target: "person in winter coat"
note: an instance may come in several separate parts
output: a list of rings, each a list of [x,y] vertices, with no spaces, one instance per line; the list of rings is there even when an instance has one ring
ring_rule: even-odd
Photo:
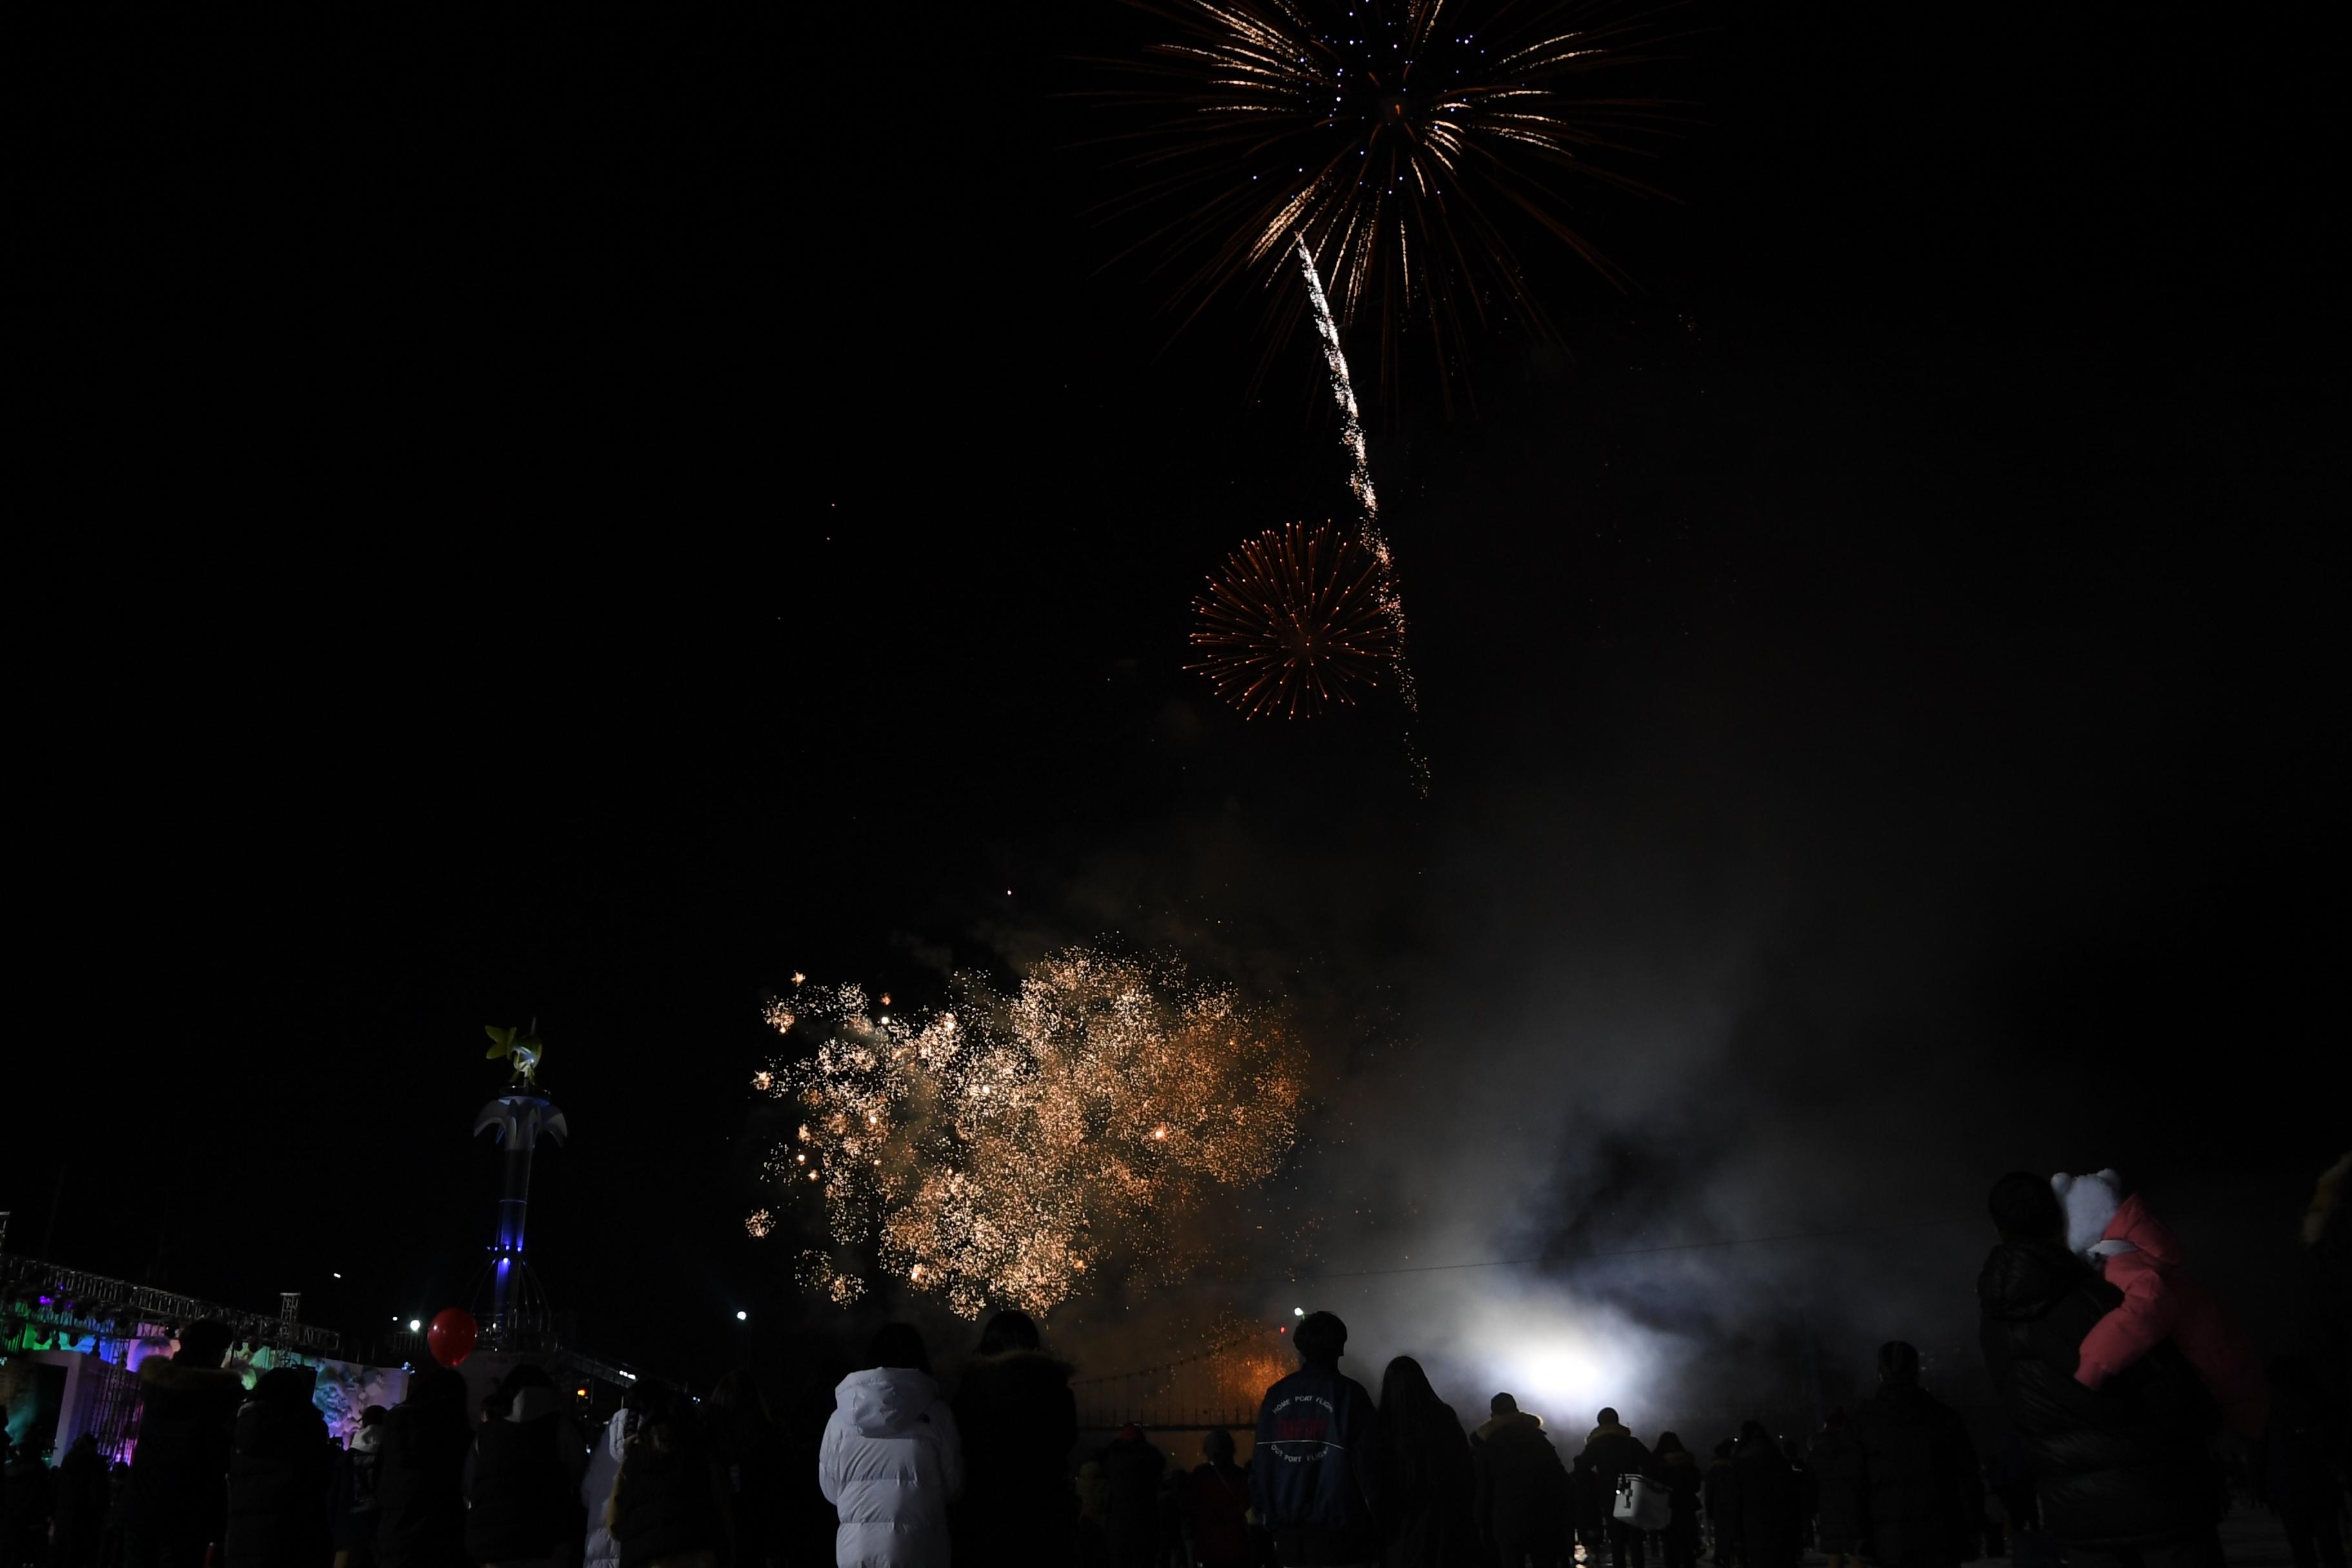
[[[1131,1423],[1121,1427],[1101,1452],[1100,1460],[1107,1490],[1105,1526],[1111,1564],[1116,1568],[1154,1568],[1163,1545],[1160,1525],[1160,1487],[1167,1458],[1146,1439],[1140,1427]]]
[[[56,1468],[51,1507],[55,1528],[51,1544],[53,1568],[94,1568],[101,1544],[110,1496],[110,1483],[107,1464],[98,1451],[96,1435],[86,1432],[76,1437]]]
[[[389,1412],[382,1405],[368,1405],[362,1413],[361,1422],[337,1462],[335,1488],[330,1513],[331,1540],[335,1550],[334,1568],[373,1568],[374,1534],[380,1512],[377,1486],[381,1447]]]
[[[578,1548],[586,1530],[578,1490],[586,1462],[585,1450],[546,1371],[526,1363],[514,1367],[485,1405],[485,1420],[476,1428],[467,1479],[466,1546],[477,1563],[501,1565],[546,1563]]]
[[[4,1427],[0,1427],[0,1563],[8,1568],[41,1563],[47,1556],[50,1540],[51,1505],[50,1476],[37,1452],[28,1445],[9,1446]]]
[[[1795,1568],[1801,1556],[1801,1524],[1797,1479],[1776,1444],[1759,1422],[1745,1422],[1734,1456],[1734,1483],[1728,1489],[1727,1521],[1737,1536],[1739,1560],[1745,1568]]]
[[[1375,1458],[1383,1445],[1378,1415],[1369,1393],[1338,1370],[1348,1335],[1345,1323],[1334,1314],[1319,1310],[1304,1317],[1291,1336],[1302,1365],[1269,1388],[1260,1403],[1251,1468],[1254,1507],[1261,1524],[1272,1532],[1280,1561],[1286,1565],[1370,1563],[1380,1556],[1375,1508],[1379,1484]]]
[[[223,1541],[226,1521],[226,1483],[232,1427],[245,1395],[241,1374],[222,1366],[232,1338],[228,1325],[206,1319],[184,1327],[172,1357],[150,1356],[139,1367],[142,1415],[132,1465],[131,1504],[126,1531],[127,1568],[201,1568],[208,1547]]]
[[[1379,1405],[1382,1447],[1379,1485],[1388,1533],[1384,1562],[1388,1568],[1444,1568],[1467,1560],[1478,1540],[1473,1519],[1477,1480],[1472,1451],[1457,1414],[1437,1395],[1420,1363],[1409,1356],[1398,1356],[1384,1370]]]
[[[838,1568],[943,1568],[950,1557],[946,1509],[963,1489],[963,1449],[953,1414],[940,1394],[920,1335],[908,1323],[888,1323],[878,1330],[869,1352],[869,1368],[845,1378],[836,1389],[836,1408],[824,1436],[819,1458],[820,1484],[840,1518],[835,1551]]]
[[[1863,1452],[1854,1429],[1843,1407],[1832,1409],[1823,1428],[1811,1438],[1811,1468],[1816,1483],[1818,1545],[1828,1560],[1827,1568],[1860,1568],[1868,1525],[1864,1508],[1865,1479]]]
[[[1649,1473],[1651,1452],[1622,1425],[1615,1409],[1604,1407],[1598,1413],[1595,1428],[1588,1435],[1584,1450],[1593,1456],[1593,1469],[1604,1488],[1604,1524],[1610,1542],[1612,1568],[1642,1568],[1645,1552],[1645,1536],[1642,1531],[1614,1517],[1614,1500],[1623,1476]]]
[[[373,1546],[380,1568],[471,1568],[465,1546],[466,1513],[465,1469],[474,1436],[467,1417],[467,1393],[464,1380],[457,1372],[436,1365],[419,1368],[410,1375],[405,1396],[385,1420],[377,1467],[378,1521]]]
[[[724,1490],[731,1568],[762,1568],[783,1560],[782,1500],[792,1468],[785,1460],[788,1447],[751,1371],[740,1367],[724,1375],[704,1405],[705,1425]]]
[[[289,1365],[265,1373],[236,1416],[228,1485],[228,1512],[225,1556],[231,1568],[315,1568],[331,1554],[330,1514],[335,1456],[323,1416],[312,1403],[316,1369]]]
[[[1069,1366],[1044,1352],[1036,1322],[1023,1311],[999,1311],[985,1325],[976,1355],[966,1366],[953,1405],[965,1453],[965,1495],[954,1512],[958,1568],[1012,1568],[1014,1564],[1067,1568],[1075,1551],[1077,1501],[1068,1476],[1068,1458],[1078,1438]]]
[[[643,1424],[630,1440],[604,1511],[607,1531],[619,1546],[619,1568],[715,1568],[730,1554],[726,1480],[692,1402],[677,1390],[662,1390],[651,1396]]]
[[[2044,1527],[2074,1568],[2202,1568],[2219,1561],[2217,1488],[2206,1456],[2204,1435],[2217,1419],[2210,1396],[2179,1352],[2163,1344],[2093,1391],[2075,1379],[2084,1338],[2122,1301],[2122,1292],[2099,1278],[2067,1245],[2064,1214],[2047,1181],[2017,1172],[1997,1183],[1988,1203],[2000,1237],[1979,1275],[1980,1337],[1989,1372],[2028,1451]]]
[[[2271,1363],[2271,1416],[2262,1474],[2262,1498],[2282,1521],[2297,1568],[2345,1568],[2346,1555],[2341,1531],[2343,1482],[2329,1460],[2345,1415],[2335,1408],[2308,1358],[2292,1357]]]
[[[1248,1523],[1249,1481],[1247,1471],[1234,1462],[1235,1442],[1230,1431],[1214,1427],[1205,1434],[1201,1444],[1203,1461],[1185,1478],[1182,1493],[1184,1540],[1192,1568],[1253,1568],[1255,1558]]]
[[[1693,1568],[1698,1562],[1698,1495],[1706,1482],[1698,1473],[1698,1457],[1682,1446],[1682,1437],[1672,1432],[1660,1432],[1656,1448],[1651,1448],[1651,1471],[1664,1489],[1669,1510],[1664,1542],[1666,1568]]]
[[[2178,1346],[2202,1379],[2229,1429],[2248,1442],[2260,1436],[2266,1424],[2268,1394],[2256,1350],[2211,1294],[2187,1271],[2184,1247],[2146,1206],[2139,1193],[2122,1196],[2121,1183],[2112,1169],[2092,1174],[2053,1176],[2052,1187],[2066,1211],[2067,1245],[2122,1293],[2123,1300],[2084,1336],[2075,1374],[2077,1381],[2095,1391],[2167,1340]]]
[[[1695,1568],[1698,1549],[1698,1520],[1703,1479],[1695,1458],[1673,1431],[1662,1433],[1653,1452],[1654,1474],[1668,1491],[1671,1512],[1663,1544],[1668,1568]]]
[[[1918,1385],[1918,1352],[1906,1342],[1892,1342],[1881,1347],[1877,1360],[1882,1386],[1855,1416],[1856,1439],[1862,1451],[1869,1554],[1878,1568],[1951,1568],[1979,1557],[1982,1534],[1982,1497],[1978,1459],[1960,1417]]]
[[[1737,1531],[1729,1526],[1733,1509],[1732,1491],[1737,1483],[1734,1439],[1725,1439],[1715,1447],[1703,1483],[1703,1506],[1710,1544],[1710,1554],[1717,1564],[1729,1564],[1737,1561]]]
[[[1563,1532],[1570,1512],[1569,1477],[1538,1415],[1520,1410],[1513,1394],[1498,1392],[1490,1401],[1491,1418],[1477,1429],[1474,1449],[1476,1467],[1474,1510],[1480,1536],[1491,1544],[1496,1561],[1505,1568],[1554,1568],[1569,1546]]]
[[[589,1526],[583,1550],[583,1568],[618,1568],[621,1546],[613,1537],[606,1518],[606,1504],[610,1500],[631,1438],[641,1428],[644,1412],[652,1405],[653,1392],[641,1384],[632,1384],[625,1397],[623,1408],[614,1413],[593,1446],[581,1486],[581,1497]]]

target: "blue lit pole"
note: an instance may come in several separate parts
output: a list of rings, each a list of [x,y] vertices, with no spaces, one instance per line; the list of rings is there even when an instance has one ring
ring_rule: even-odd
[[[542,1135],[561,1145],[569,1135],[564,1115],[551,1101],[531,1091],[501,1096],[487,1103],[478,1113],[472,1132],[491,1129],[505,1149],[503,1179],[493,1247],[490,1343],[493,1348],[515,1348],[518,1311],[521,1304],[523,1254],[532,1156]]]

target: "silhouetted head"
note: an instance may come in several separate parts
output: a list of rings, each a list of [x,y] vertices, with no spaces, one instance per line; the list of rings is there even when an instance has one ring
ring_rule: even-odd
[[[2025,1172],[2014,1172],[2001,1177],[1993,1186],[1987,1201],[1990,1214],[2004,1241],[2036,1241],[2063,1238],[2066,1227],[2065,1214],[2047,1178]]]
[[[1293,1336],[1296,1347],[1302,1359],[1310,1363],[1332,1363],[1343,1356],[1347,1339],[1347,1327],[1337,1315],[1327,1311],[1317,1311],[1309,1314],[1299,1322]]]
[[[919,1331],[909,1323],[893,1321],[881,1325],[871,1341],[866,1359],[868,1367],[916,1370],[929,1374],[932,1369],[926,1347]]]
[[[1621,1424],[1618,1412],[1612,1407],[1604,1407],[1598,1412],[1596,1421],[1599,1426],[1615,1426]]]
[[[714,1409],[765,1415],[767,1412],[766,1403],[754,1374],[749,1369],[738,1367],[723,1375],[710,1394],[709,1402]]]
[[[232,1342],[232,1331],[226,1323],[215,1320],[199,1320],[182,1328],[178,1336],[178,1347],[172,1359],[176,1363],[217,1367],[223,1363]]]
[[[1115,1435],[1114,1441],[1118,1443],[1133,1445],[1141,1443],[1143,1439],[1143,1433],[1139,1425],[1129,1423],[1121,1426]]]
[[[1384,1370],[1378,1405],[1386,1419],[1393,1412],[1399,1415],[1411,1415],[1438,1403],[1433,1387],[1420,1363],[1413,1357],[1402,1355],[1392,1359]]]
[[[512,1368],[502,1382],[501,1388],[509,1396],[526,1388],[552,1389],[553,1384],[546,1371],[542,1367],[530,1363],[520,1363]]]
[[[1034,1319],[1022,1310],[1008,1309],[994,1315],[985,1326],[978,1349],[981,1354],[991,1355],[1017,1351],[1034,1352],[1041,1348],[1041,1335]]]
[[[1490,1401],[1490,1413],[1495,1415],[1517,1413],[1518,1408],[1514,1395],[1507,1392],[1498,1392],[1493,1395]]]
[[[417,1368],[409,1377],[402,1405],[430,1408],[457,1408],[460,1414],[467,1399],[467,1387],[463,1376],[453,1370],[436,1365]]]
[[[1727,1438],[1719,1442],[1713,1450],[1714,1458],[1720,1459],[1728,1459],[1733,1456],[1736,1446],[1736,1439]]]
[[[1235,1451],[1235,1442],[1231,1432],[1223,1428],[1212,1428],[1203,1436],[1201,1446],[1203,1456],[1212,1465],[1223,1466],[1233,1463]]]
[[[387,1418],[389,1413],[384,1406],[371,1404],[362,1410],[359,1424],[363,1427],[381,1426]]]
[[[1667,1430],[1660,1435],[1653,1449],[1654,1454],[1660,1456],[1686,1452],[1677,1434]]]
[[[1749,1420],[1743,1423],[1740,1436],[1743,1445],[1769,1445],[1771,1439],[1767,1430],[1759,1422]]]
[[[1916,1385],[1919,1373],[1919,1357],[1916,1347],[1900,1341],[1885,1343],[1878,1352],[1877,1365],[1882,1383],[1888,1386],[1905,1387]]]

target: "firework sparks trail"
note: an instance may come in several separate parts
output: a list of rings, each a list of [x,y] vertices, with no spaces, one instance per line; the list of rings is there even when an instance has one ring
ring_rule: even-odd
[[[877,1008],[858,986],[806,987],[769,1010],[771,1026],[816,1038],[813,1054],[765,1068],[753,1081],[803,1110],[793,1136],[772,1152],[765,1170],[782,1190],[820,1197],[836,1249],[803,1255],[802,1283],[845,1306],[866,1288],[854,1254],[869,1247],[880,1268],[974,1319],[992,1301],[1042,1313],[1108,1272],[1181,1267],[1180,1226],[1216,1191],[1257,1182],[1274,1172],[1293,1142],[1302,1088],[1280,1026],[1229,988],[1194,984],[1173,960],[1142,961],[1069,949],[1039,961],[1009,996],[972,975],[960,979],[954,1005],[931,1013]],[[773,1225],[764,1209],[746,1227]]]
[[[1333,397],[1341,416],[1341,437],[1350,460],[1349,488],[1359,505],[1359,541],[1376,564],[1374,600],[1388,623],[1400,695],[1409,713],[1418,714],[1418,689],[1407,655],[1405,617],[1392,551],[1379,525],[1377,497],[1370,470],[1368,452],[1346,356],[1313,255],[1302,236],[1295,240],[1295,250],[1309,296],[1314,321],[1328,367]],[[1407,730],[1404,744],[1417,792],[1425,797],[1430,788],[1430,767]]]

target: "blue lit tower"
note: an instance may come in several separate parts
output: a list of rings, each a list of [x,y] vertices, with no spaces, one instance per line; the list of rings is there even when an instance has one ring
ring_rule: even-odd
[[[569,1134],[564,1114],[528,1081],[523,1089],[489,1100],[478,1112],[473,1129],[475,1136],[490,1128],[504,1146],[503,1180],[490,1259],[475,1291],[477,1318],[480,1321],[484,1348],[496,1351],[542,1349],[551,1325],[547,1300],[523,1255],[533,1152],[543,1136],[561,1145]],[[482,1283],[488,1284],[489,1299],[487,1313],[481,1310]]]

